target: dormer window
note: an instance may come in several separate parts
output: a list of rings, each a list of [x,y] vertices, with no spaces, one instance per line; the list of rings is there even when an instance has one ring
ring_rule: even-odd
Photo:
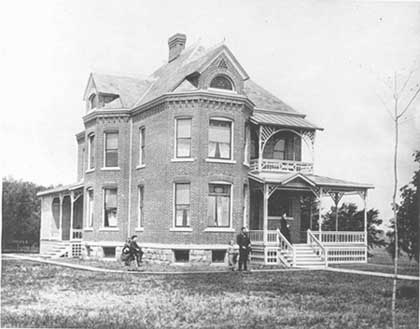
[[[219,75],[214,78],[213,79],[210,84],[210,88],[226,90],[232,91],[234,90],[232,81],[227,77],[224,75]]]
[[[90,110],[94,109],[98,107],[98,98],[96,94],[92,94],[89,98],[88,103],[89,101],[89,110]]]

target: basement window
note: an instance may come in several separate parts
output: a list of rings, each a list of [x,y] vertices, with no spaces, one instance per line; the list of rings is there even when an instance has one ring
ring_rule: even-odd
[[[225,260],[226,250],[212,250],[212,263],[224,263]]]
[[[173,250],[174,254],[175,262],[180,263],[185,263],[189,262],[189,254],[190,254],[189,250]]]
[[[115,258],[116,254],[116,248],[114,247],[103,247],[103,251],[105,259],[106,258]]]

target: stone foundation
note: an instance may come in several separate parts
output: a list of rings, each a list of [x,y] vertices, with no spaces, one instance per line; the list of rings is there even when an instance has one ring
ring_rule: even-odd
[[[155,247],[148,245],[143,247],[140,243],[143,253],[143,262],[148,263],[166,265],[176,265],[178,264],[194,266],[215,264],[220,265],[227,265],[227,254],[225,255],[224,262],[220,262],[212,263],[212,250],[227,250],[222,246],[217,246],[211,249],[203,248],[187,248],[187,246],[173,245],[166,246],[160,245]],[[115,260],[119,261],[123,246],[124,245],[108,245],[90,244],[86,242],[86,243],[82,245],[82,258],[87,259],[102,259]],[[174,250],[189,250],[189,261],[177,261],[176,259]],[[104,251],[104,247],[115,247],[115,258],[105,257]]]

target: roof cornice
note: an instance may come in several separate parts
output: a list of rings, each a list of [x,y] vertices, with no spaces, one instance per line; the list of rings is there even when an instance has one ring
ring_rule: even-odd
[[[271,114],[280,114],[284,115],[295,116],[304,118],[307,116],[304,114],[291,112],[278,110],[273,110],[256,107],[253,109],[257,112],[263,112]]]
[[[130,110],[130,114],[134,115],[141,112],[146,111],[151,108],[164,102],[175,100],[187,100],[212,99],[212,100],[216,99],[222,102],[237,102],[244,103],[249,109],[253,109],[255,105],[249,98],[245,96],[240,94],[219,92],[203,90],[196,90],[198,91],[175,92],[166,93],[148,102],[133,108]]]
[[[127,109],[96,109],[86,114],[82,119],[85,124],[97,118],[98,117],[116,117],[114,116],[122,117],[126,117],[130,116],[130,111]]]

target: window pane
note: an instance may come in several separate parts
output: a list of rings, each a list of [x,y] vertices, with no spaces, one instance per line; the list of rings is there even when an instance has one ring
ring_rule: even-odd
[[[177,137],[180,138],[190,138],[191,136],[191,119],[177,119]]]
[[[186,227],[190,226],[190,219],[189,206],[177,206],[176,211],[176,221],[175,225],[178,227]]]
[[[229,79],[223,76],[217,76],[211,81],[210,86],[212,88],[222,89],[229,90],[233,90],[233,88],[232,84]]]
[[[89,138],[89,169],[95,168],[94,167],[95,156],[94,139],[95,135],[91,135]]]
[[[93,217],[94,201],[94,197],[93,190],[89,190],[88,193],[88,224],[87,222],[88,227],[92,227],[93,225]]]
[[[177,157],[189,157],[190,155],[190,148],[191,140],[189,139],[178,139],[177,142],[178,142],[177,147]]]
[[[190,202],[190,184],[176,184],[176,203],[177,205],[184,204],[189,204]]]
[[[210,123],[209,136],[209,140],[213,141],[214,142],[219,142],[230,143],[231,131],[231,123],[229,122],[216,121],[212,120]]]
[[[277,141],[274,147],[274,151],[284,151],[285,149],[285,140],[283,139],[281,139]]]
[[[106,149],[118,149],[118,133],[106,133]]]
[[[118,151],[112,150],[107,150],[105,155],[106,157],[105,162],[105,166],[108,167],[118,167]]]
[[[216,211],[215,213],[216,207],[216,197],[214,196],[209,196],[208,199],[208,226],[215,226],[217,225],[216,220]]]
[[[105,207],[117,207],[117,189],[105,189]]]

